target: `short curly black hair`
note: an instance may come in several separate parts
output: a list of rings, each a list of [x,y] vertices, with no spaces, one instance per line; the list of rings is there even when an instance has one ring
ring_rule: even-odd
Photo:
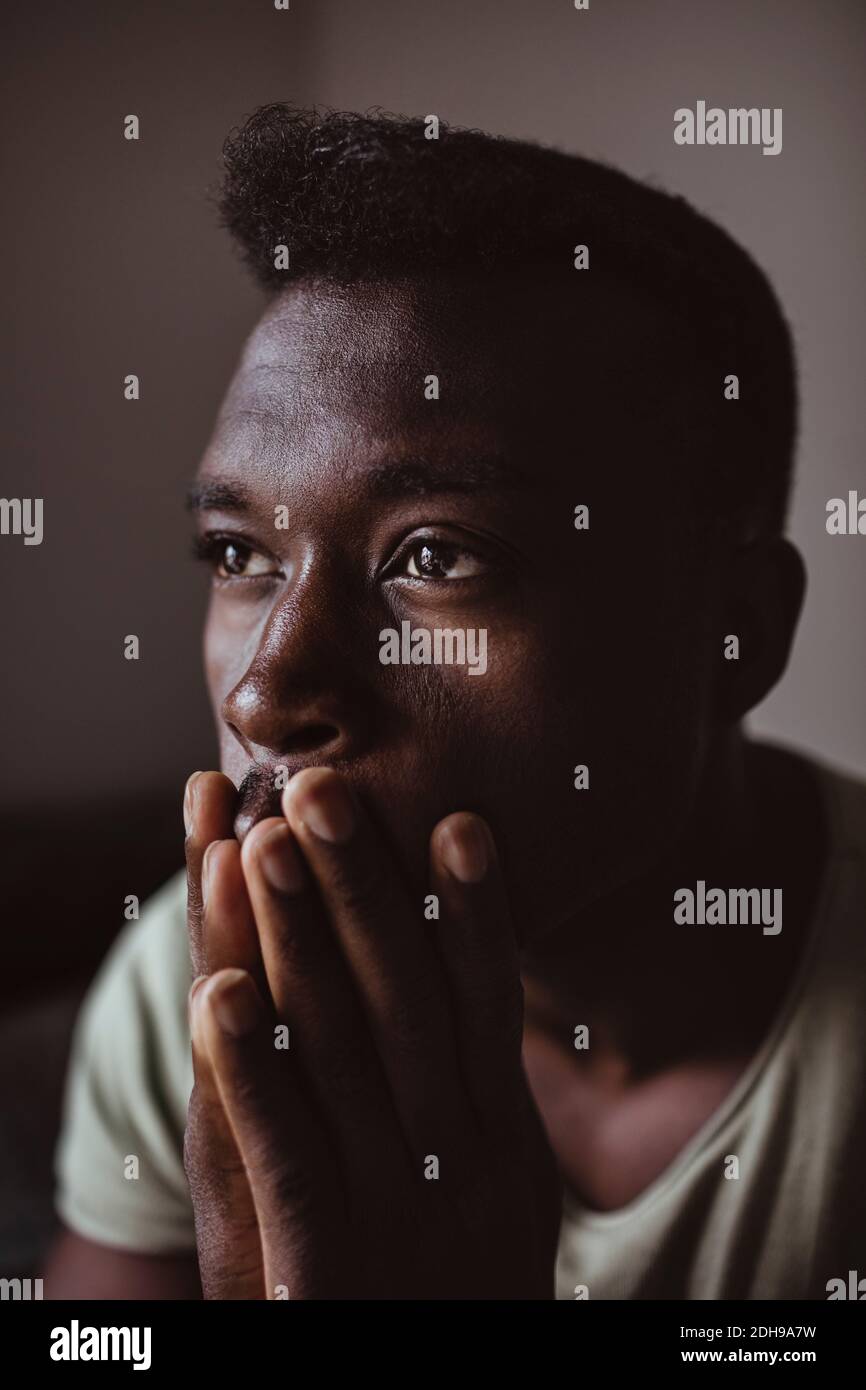
[[[724,375],[737,373],[741,400],[708,412],[707,427],[718,450],[719,422],[739,483],[728,493],[737,510],[763,531],[778,532],[784,527],[797,425],[796,368],[790,331],[768,278],[734,239],[680,197],[640,182],[601,163],[534,144],[439,124],[435,139],[430,117],[411,119],[382,112],[348,113],[272,103],[258,109],[225,139],[218,203],[222,219],[259,284],[276,293],[295,280],[324,279],[341,283],[423,276],[451,270],[491,271],[559,265],[572,276],[572,248],[580,242],[590,246],[593,270],[638,285],[664,304],[685,314],[697,332],[720,402]],[[290,251],[288,269],[277,269],[275,251],[282,244]]]

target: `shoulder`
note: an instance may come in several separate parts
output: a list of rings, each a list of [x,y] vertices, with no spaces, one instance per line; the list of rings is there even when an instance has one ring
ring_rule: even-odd
[[[815,1287],[823,1291],[827,1280],[843,1274],[861,1259],[866,1230],[866,1211],[862,1199],[862,1174],[866,1160],[866,1107],[862,1101],[866,1087],[866,783],[857,776],[819,763],[816,772],[826,811],[828,847],[827,863],[812,949],[803,966],[805,981],[790,1040],[793,1065],[786,1097],[785,1144],[780,1147],[779,1170],[784,1169],[791,1196],[792,1224],[811,1235]]]
[[[866,957],[866,786],[866,782],[851,774],[816,762],[813,767],[823,805],[827,831],[827,859],[822,889],[822,913],[825,919],[825,947],[832,955],[847,956],[850,966]]]
[[[185,876],[179,873],[145,904],[140,920],[126,925],[119,933],[87,995],[76,1026],[67,1080],[64,1120],[57,1156],[59,1212],[70,1227],[93,1240],[134,1249],[167,1251],[191,1245],[191,1216],[182,1158],[183,1131],[193,1079],[186,1005],[190,974],[187,946]]]
[[[145,904],[140,920],[126,924],[115,940],[87,994],[76,1031],[76,1043],[87,1056],[102,1052],[108,1065],[112,1055],[127,1063],[135,1052],[153,1076],[157,1072],[168,1084],[169,1098],[177,1101],[181,1087],[170,1085],[176,1078],[175,1060],[190,1049],[185,999],[191,982],[186,925],[186,881],[183,872],[174,876]]]
[[[836,854],[851,859],[866,860],[866,780],[850,772],[815,761],[812,766],[820,788],[826,810],[832,848]]]
[[[826,832],[825,865],[811,933],[799,971],[799,985],[787,1035],[800,1087],[810,1086],[807,1119],[813,1130],[808,1138],[811,1148],[820,1148],[824,1139],[856,1136],[861,1162],[866,1151],[866,1109],[861,1101],[866,1080],[866,784],[856,776],[813,761],[812,767],[823,803]],[[826,1118],[815,1132],[815,1115],[821,1113]]]

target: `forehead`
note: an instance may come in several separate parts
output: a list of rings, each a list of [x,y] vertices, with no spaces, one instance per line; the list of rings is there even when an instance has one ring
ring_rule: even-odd
[[[659,402],[669,397],[657,384],[683,351],[679,329],[655,304],[611,280],[574,273],[564,276],[462,278],[360,285],[301,284],[274,299],[249,338],[219,414],[202,473],[242,467],[245,473],[350,474],[369,458],[406,452],[512,456],[533,468],[574,470],[575,462],[647,445],[647,423],[658,424]]]

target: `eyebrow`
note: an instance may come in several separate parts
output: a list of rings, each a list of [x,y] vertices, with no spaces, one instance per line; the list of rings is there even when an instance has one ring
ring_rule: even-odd
[[[381,460],[359,474],[355,480],[359,491],[376,500],[398,500],[405,497],[429,496],[442,493],[469,494],[494,488],[528,488],[531,484],[530,477],[502,456],[494,455],[469,459],[430,460],[418,459]],[[240,512],[251,510],[253,503],[249,493],[239,484],[214,481],[202,481],[191,484],[186,495],[187,509],[194,512],[213,510]]]
[[[188,489],[186,496],[186,508],[194,512],[207,510],[242,511],[248,510],[250,506],[249,497],[241,487],[220,482],[194,482]]]

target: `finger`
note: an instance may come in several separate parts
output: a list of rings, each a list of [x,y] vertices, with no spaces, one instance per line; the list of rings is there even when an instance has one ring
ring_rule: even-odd
[[[258,1225],[244,1166],[222,1105],[209,1060],[193,1042],[192,1053],[195,1084],[190,1101],[184,1143],[184,1160],[193,1200],[202,1289],[207,1299],[264,1298],[263,1267]],[[190,942],[194,968],[212,971],[229,964],[261,969],[257,939],[239,861],[239,847],[235,839],[206,840],[215,833],[231,833],[235,788],[219,774],[201,774],[191,780],[185,810],[190,830],[187,843],[189,881],[192,885],[189,914]],[[204,981],[201,975],[190,994]]]
[[[404,1130],[412,1145],[416,1162],[429,1153],[454,1155],[469,1142],[474,1119],[461,1084],[446,981],[435,952],[422,927],[420,904],[413,910],[375,832],[343,779],[329,768],[306,769],[291,780],[283,796],[284,812],[315,876],[333,928],[356,985]]]
[[[236,967],[250,972],[262,996],[267,998],[267,984],[253,911],[241,862],[241,848],[237,840],[233,838],[211,842],[205,851],[202,864],[202,913],[201,936],[203,963],[208,975],[226,967]]]
[[[272,817],[257,824],[246,837],[240,857],[258,932],[264,966],[277,1017],[291,1025],[290,1044],[303,1071],[303,1084],[323,1125],[332,1137],[347,1187],[364,1191],[392,1180],[409,1159],[384,1073],[349,971],[326,919],[314,881],[305,865],[286,820]]]
[[[257,1218],[244,1166],[223,1106],[207,1052],[203,1052],[193,1036],[192,1054],[195,1083],[190,1101],[184,1139],[184,1164],[193,1205],[200,1276],[205,1299],[262,1299],[265,1295],[262,1256]],[[207,977],[199,976],[191,988],[189,1006],[192,1018],[193,998]]]
[[[485,821],[477,815],[462,812],[447,817],[436,826],[431,837],[430,856],[431,887],[439,898],[440,914],[434,934],[451,985],[461,1068],[465,1085],[482,1129],[499,1134],[521,1125],[526,1088],[521,1065],[523,1026],[523,1000],[518,951],[493,838]]]
[[[201,874],[203,857],[208,845],[215,840],[231,838],[233,831],[233,813],[237,792],[229,779],[218,772],[196,772],[187,782],[184,799],[185,842],[187,871],[188,925],[193,972],[196,976],[205,972],[201,927],[202,915]]]
[[[272,1022],[249,974],[231,968],[211,976],[198,991],[193,1002],[192,1028],[199,1047],[208,1055],[223,1107],[245,1166],[261,1233],[267,1298],[277,1297],[277,1288],[285,1287],[289,1297],[304,1297],[308,1287],[327,1287],[329,1251],[336,1249],[336,1234],[347,1219],[337,1175],[323,1138],[292,1075],[291,1051],[275,1049]]]

